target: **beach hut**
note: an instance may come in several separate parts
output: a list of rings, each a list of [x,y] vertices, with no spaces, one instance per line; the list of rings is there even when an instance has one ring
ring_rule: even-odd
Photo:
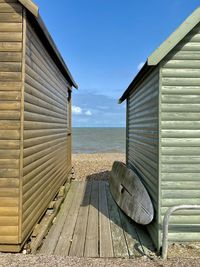
[[[58,191],[60,186],[66,181],[71,168],[71,94],[72,88],[77,86],[39,15],[37,6],[30,0],[0,0],[0,7],[0,251],[19,251],[33,229]]]
[[[148,227],[149,233],[158,249],[160,249],[161,245],[163,216],[164,216],[169,207],[182,204],[191,205],[196,204],[200,204],[200,8],[197,8],[183,23],[165,42],[148,57],[147,61],[121,97],[119,102],[127,101],[127,148],[126,155],[127,165],[138,173],[149,193],[153,202],[156,215],[154,220]],[[200,211],[183,210],[171,216],[169,228],[169,240],[172,242],[195,241],[200,241]]]

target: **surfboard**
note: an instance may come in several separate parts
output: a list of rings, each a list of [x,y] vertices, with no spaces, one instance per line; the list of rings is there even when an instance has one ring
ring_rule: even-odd
[[[124,212],[127,215],[138,224],[146,225],[150,223],[153,219],[154,215],[154,211],[151,199],[146,189],[140,179],[135,172],[128,168],[123,162],[115,161],[113,165],[109,181],[109,185],[111,193],[114,199],[118,205]]]

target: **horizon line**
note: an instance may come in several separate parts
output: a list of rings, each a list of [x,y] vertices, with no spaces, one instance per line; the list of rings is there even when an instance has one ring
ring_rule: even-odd
[[[72,128],[126,128],[126,126],[72,126]]]

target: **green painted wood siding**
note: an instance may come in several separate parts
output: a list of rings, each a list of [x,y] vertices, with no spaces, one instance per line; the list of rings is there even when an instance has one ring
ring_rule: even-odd
[[[127,165],[131,168],[137,170],[153,201],[154,207],[157,215],[159,214],[158,205],[158,190],[159,186],[158,179],[158,103],[159,81],[159,72],[156,68],[149,76],[137,89],[136,91],[130,94],[127,100],[127,161]],[[149,225],[149,232],[156,245],[158,242],[158,237],[157,226],[158,216],[156,216],[154,222]]]
[[[160,119],[161,123],[160,136],[161,140],[160,144],[161,160],[161,209],[162,219],[167,209],[171,206],[182,204],[200,204],[200,24],[186,36],[164,60],[160,70],[162,79],[161,92],[161,115]],[[170,241],[200,241],[200,211],[182,211],[171,217],[170,225],[170,231],[169,235]]]

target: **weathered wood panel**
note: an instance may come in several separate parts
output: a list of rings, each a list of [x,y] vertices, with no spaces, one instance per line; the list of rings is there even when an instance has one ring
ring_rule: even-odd
[[[128,246],[127,248],[128,243],[126,239],[125,238],[125,234],[123,229],[121,220],[118,207],[115,202],[110,192],[110,190],[108,184],[105,185],[106,188],[107,198],[109,214],[110,224],[111,231],[112,237],[113,249],[114,257],[120,257],[125,258],[129,257],[129,255]],[[131,241],[131,246],[134,247],[133,244],[133,238]]]
[[[15,1],[5,1],[1,0],[0,3],[0,245],[13,244],[18,244],[19,240],[19,184],[20,144],[20,119],[21,97],[21,76],[22,66],[21,62],[22,54],[22,6]]]
[[[85,186],[85,191],[83,197],[83,199],[80,206],[78,216],[75,227],[73,236],[73,240],[69,253],[70,256],[83,257],[84,253],[85,242],[86,236],[87,223],[89,207],[91,192],[91,190],[92,182],[87,182]]]
[[[111,196],[107,182],[103,181],[92,181],[78,182],[76,181],[71,184],[69,191],[59,213],[44,242],[38,252],[40,254],[55,255],[77,257],[99,257],[103,258],[114,257],[118,257],[122,258],[129,257],[133,258],[142,256],[143,255],[152,256],[155,249],[149,236],[145,229],[134,223],[120,210]]]
[[[111,233],[110,220],[109,215],[107,198],[106,193],[106,187],[105,183],[99,183],[99,212],[100,210],[99,217],[99,234],[100,246],[99,244],[100,252],[100,257],[104,257],[107,258],[112,257],[114,256],[113,249],[113,245]]]
[[[43,255],[44,254],[52,255],[54,252],[59,239],[62,232],[63,226],[64,228],[65,221],[67,218],[69,211],[74,200],[76,195],[76,191],[78,186],[78,182],[73,182],[70,187],[70,188],[69,192],[68,192],[63,204],[62,205],[55,222],[52,226],[48,234],[48,237],[45,239],[40,251]],[[50,241],[51,239],[51,243]]]
[[[149,193],[154,205],[155,211],[157,215],[153,222],[148,226],[149,232],[156,244],[158,243],[158,232],[156,232],[158,221],[158,207],[159,203],[158,194],[159,183],[158,178],[158,127],[159,129],[158,120],[158,104],[159,82],[159,73],[157,68],[149,76],[146,80],[142,82],[136,90],[132,94],[131,91],[127,101],[127,113],[128,117],[127,122],[127,165],[138,172],[146,188]]]
[[[162,79],[161,90],[161,177],[162,180],[161,185],[161,222],[168,208],[175,205],[188,204],[200,204],[200,198],[200,127],[200,73],[199,69],[200,49],[200,25],[196,26],[173,50],[161,63],[161,75]],[[182,241],[200,241],[200,215],[199,211],[180,211],[171,217],[169,229],[169,238],[171,242]]]
[[[84,257],[99,257],[99,182],[97,181],[92,183],[92,188],[90,202],[89,209],[87,226],[86,233],[85,244]]]
[[[22,219],[22,239],[26,238],[29,233],[44,212],[50,201],[67,178],[71,166],[67,160],[67,156],[69,152],[68,141],[68,133],[70,130],[68,116],[68,91],[69,85],[46,50],[45,45],[41,41],[28,19],[27,23],[26,54],[25,82],[24,105],[24,147],[23,170],[23,196]]]
[[[66,256],[69,255],[69,251],[71,246],[71,241],[73,236],[74,230],[76,223],[80,206],[83,196],[85,184],[84,182],[79,182],[77,188],[77,190],[75,196],[74,201],[73,201],[63,227],[62,232],[59,238],[54,254],[62,256],[62,255]]]

